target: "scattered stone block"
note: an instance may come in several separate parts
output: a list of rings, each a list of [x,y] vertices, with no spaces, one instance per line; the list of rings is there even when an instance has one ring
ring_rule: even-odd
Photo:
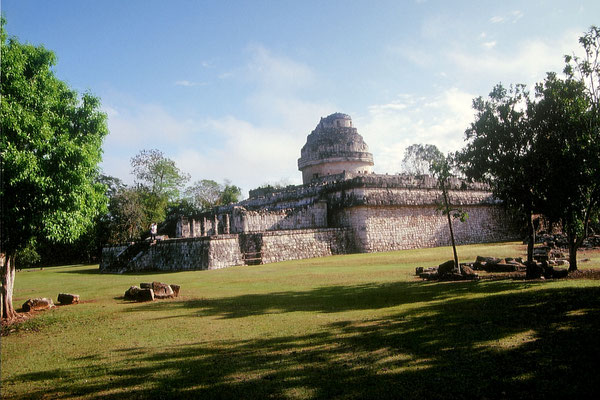
[[[534,261],[531,262],[527,263],[526,264],[526,279],[539,279],[541,278],[543,273],[543,269],[541,265]]]
[[[149,289],[153,288],[152,283],[140,283],[140,288],[143,289]]]
[[[178,297],[180,289],[180,285],[172,284],[170,286],[173,292],[174,296],[174,297]]]
[[[152,282],[152,289],[154,293],[154,298],[160,299],[173,298],[175,297],[172,289],[169,285],[159,282]]]
[[[155,297],[152,289],[143,289],[136,286],[131,286],[125,293],[124,298],[127,300],[140,301],[153,301]]]
[[[22,307],[25,312],[33,311],[37,311],[49,309],[55,307],[54,303],[53,303],[52,299],[46,298],[32,298],[34,299],[29,299],[24,303]]]
[[[438,270],[439,275],[442,276],[453,273],[454,271],[454,260],[449,260],[439,265]]]
[[[129,300],[136,300],[137,296],[138,291],[139,293],[140,288],[136,286],[132,286],[125,292],[124,297],[124,299]]]
[[[57,299],[58,303],[65,305],[71,304],[75,304],[79,303],[80,299],[80,296],[75,294],[60,293]]]
[[[137,292],[137,297],[136,301],[142,302],[147,301],[154,301],[155,298],[154,293],[152,289],[139,289],[138,294]]]
[[[424,272],[424,268],[422,267],[416,267],[415,272],[416,275],[419,276]]]
[[[429,280],[437,280],[439,277],[439,275],[437,271],[433,272],[434,271],[430,272],[429,271],[427,272],[423,272],[423,273],[419,275],[422,279]]]
[[[552,278],[557,279],[566,278],[568,275],[568,269],[558,268],[554,268],[552,275]]]
[[[462,275],[470,279],[477,279],[478,277],[477,273],[475,273],[473,269],[468,265],[461,265],[461,271]]]

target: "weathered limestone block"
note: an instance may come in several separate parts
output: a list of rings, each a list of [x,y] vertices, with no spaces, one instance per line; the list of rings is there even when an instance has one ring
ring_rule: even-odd
[[[71,304],[75,304],[79,303],[80,299],[80,296],[75,294],[60,293],[57,299],[58,303],[65,305]]]
[[[154,294],[153,289],[142,289],[136,286],[131,286],[125,293],[124,297],[126,300],[141,301],[154,301]]]
[[[34,311],[39,311],[49,309],[55,307],[54,303],[53,303],[52,299],[46,298],[32,298],[34,299],[29,299],[23,304],[22,308],[25,312]]]
[[[180,285],[172,284],[170,286],[173,292],[174,297],[178,297],[180,289]]]
[[[454,260],[449,260],[439,265],[438,272],[440,276],[442,276],[450,274],[454,272]]]
[[[161,299],[171,298],[175,297],[174,294],[173,290],[169,285],[159,282],[154,281],[156,282],[152,282],[152,289],[154,294],[154,298]]]

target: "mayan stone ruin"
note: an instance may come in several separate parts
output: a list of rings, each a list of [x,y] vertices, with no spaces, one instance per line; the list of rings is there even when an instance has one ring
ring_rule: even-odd
[[[261,189],[250,191],[248,199],[235,204],[217,207],[195,219],[181,219],[177,226],[177,238],[150,243],[144,242],[104,248],[100,268],[104,272],[159,270],[166,271],[214,269],[238,265],[251,265],[340,254],[375,252],[450,245],[447,219],[437,209],[441,196],[436,180],[430,176],[384,175],[372,173],[373,157],[362,137],[352,125],[351,116],[336,113],[322,119],[308,136],[298,161],[298,168],[302,172],[303,184],[279,190]],[[449,194],[451,202],[468,212],[470,218],[464,223],[457,222],[454,227],[457,244],[465,244],[503,241],[518,238],[518,226],[485,185],[452,179]]]

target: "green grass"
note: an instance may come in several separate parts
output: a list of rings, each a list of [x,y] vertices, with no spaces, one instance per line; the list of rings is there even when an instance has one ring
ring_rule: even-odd
[[[600,351],[600,280],[537,281],[423,282],[414,277],[414,267],[435,265],[452,257],[450,248],[341,256],[208,271],[126,275],[99,274],[97,266],[69,266],[17,272],[14,305],[18,307],[29,297],[56,297],[59,292],[79,293],[83,303],[42,312],[2,339],[2,399],[54,398],[358,398],[528,398],[567,397],[598,398],[597,368]],[[154,280],[182,285],[180,298],[149,303],[128,303],[121,298],[128,286]],[[477,256],[522,256],[523,245],[509,244],[461,246],[458,253],[462,260],[473,260]],[[588,252],[580,256],[589,260],[579,268],[600,268],[600,252]]]

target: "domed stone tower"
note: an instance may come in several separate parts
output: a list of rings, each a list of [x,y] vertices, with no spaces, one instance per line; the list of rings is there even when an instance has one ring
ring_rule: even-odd
[[[372,154],[368,152],[368,147],[362,137],[352,125],[352,120],[349,115],[341,113],[335,113],[321,119],[315,129],[308,135],[306,143],[301,150],[301,156],[298,160],[298,168],[302,172],[304,184],[310,183],[313,179],[323,176],[338,174],[343,172],[360,173],[370,173],[374,164]]]

